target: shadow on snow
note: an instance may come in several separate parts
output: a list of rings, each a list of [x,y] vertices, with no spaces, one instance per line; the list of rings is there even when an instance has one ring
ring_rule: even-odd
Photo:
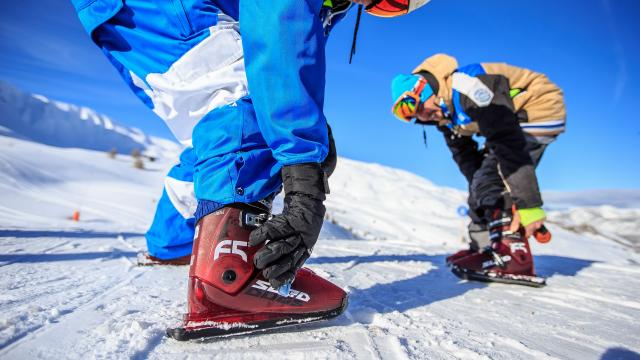
[[[600,360],[640,360],[640,355],[636,352],[620,347],[610,348],[601,356]]]
[[[418,262],[431,263],[434,267],[429,271],[409,279],[400,280],[383,284],[376,284],[368,288],[362,289],[357,288],[358,284],[349,284],[353,287],[350,296],[350,306],[357,315],[357,321],[367,323],[371,321],[371,316],[364,314],[358,314],[358,310],[370,308],[379,313],[402,312],[461,295],[471,290],[486,287],[486,283],[459,280],[446,265],[445,255],[426,255],[415,254],[411,255],[378,255],[362,256],[318,257],[309,259],[308,264],[324,264],[353,263],[352,268],[359,264],[379,262]],[[548,277],[557,275],[566,276],[574,276],[581,270],[591,265],[595,261],[583,260],[558,256],[542,255],[535,257],[538,275]],[[407,264],[408,267],[416,268],[417,264]]]
[[[22,230],[16,229],[6,230],[0,229],[0,237],[32,238],[44,237],[65,238],[117,238],[118,236],[122,236],[126,238],[144,236],[144,233],[126,232],[98,232],[82,230],[76,231],[71,230],[67,231],[63,230]]]
[[[103,259],[110,259],[123,257],[136,258],[137,252],[113,250],[115,251],[97,252],[75,253],[43,254],[24,253],[10,254],[0,254],[0,262],[4,262],[6,264],[0,264],[0,266],[10,263],[40,263],[66,261],[90,260]]]

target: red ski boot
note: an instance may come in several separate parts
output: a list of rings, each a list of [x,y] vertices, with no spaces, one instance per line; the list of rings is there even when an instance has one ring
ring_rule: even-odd
[[[452,261],[452,272],[457,276],[463,279],[524,285],[538,287],[546,285],[545,278],[535,276],[533,260],[528,241],[524,236],[522,229],[514,233],[509,230],[511,222],[511,213],[507,211],[495,210],[492,216],[492,221],[489,226],[492,244],[479,253]]]
[[[446,263],[449,267],[455,262],[465,257],[479,253],[484,248],[490,244],[489,233],[486,223],[472,221],[474,222],[469,223],[468,228],[469,246],[467,249],[461,250],[451,255],[446,258]]]
[[[462,249],[464,250],[460,250],[453,254],[447,257],[446,258],[446,263],[449,267],[450,266],[455,262],[463,258],[474,254],[478,252],[468,249]]]
[[[267,215],[255,211],[228,206],[206,216],[199,221],[195,231],[194,249],[189,273],[188,310],[181,327],[167,329],[167,335],[178,340],[184,340],[246,333],[278,327],[327,319],[340,315],[347,308],[347,294],[340,288],[305,268],[299,270],[287,296],[283,296],[266,281],[254,266],[253,258],[259,247],[248,247],[249,233],[266,219]]]

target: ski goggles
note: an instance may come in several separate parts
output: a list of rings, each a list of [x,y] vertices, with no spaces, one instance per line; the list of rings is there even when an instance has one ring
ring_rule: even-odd
[[[365,9],[366,12],[372,15],[380,17],[395,17],[407,14],[428,3],[431,0],[374,0]]]
[[[421,96],[424,89],[428,82],[424,78],[420,78],[416,83],[413,89],[404,92],[395,102],[392,107],[392,112],[395,117],[404,122],[410,122],[417,114],[421,100]]]

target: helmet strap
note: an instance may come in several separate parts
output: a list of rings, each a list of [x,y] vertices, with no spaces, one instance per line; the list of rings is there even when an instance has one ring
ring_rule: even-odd
[[[423,123],[422,127],[423,133],[423,141],[426,149],[427,147],[428,149],[427,138],[426,127]]]
[[[357,15],[353,36],[352,43],[349,60],[349,64],[353,63],[352,62],[352,59],[356,52],[356,46],[357,36],[359,28],[359,25],[363,8],[363,4],[359,4],[358,6],[358,10]]]

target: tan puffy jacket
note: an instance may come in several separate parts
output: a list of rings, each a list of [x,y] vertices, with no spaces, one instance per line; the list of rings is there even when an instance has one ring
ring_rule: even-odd
[[[509,83],[514,110],[523,130],[533,135],[556,135],[564,131],[566,114],[562,90],[543,74],[504,63],[480,63],[487,75],[501,75],[507,78]],[[452,93],[454,74],[459,65],[456,59],[446,54],[437,54],[426,59],[412,71],[416,73],[426,71],[432,74],[438,81],[439,87],[437,96],[443,99],[449,108],[453,110],[452,99]],[[468,133],[478,133],[477,124],[473,123],[463,127]]]

